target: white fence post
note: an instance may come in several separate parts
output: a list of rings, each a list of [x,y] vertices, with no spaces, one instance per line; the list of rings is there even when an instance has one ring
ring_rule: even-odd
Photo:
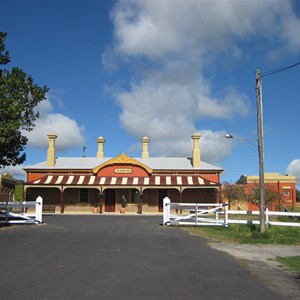
[[[266,227],[268,227],[269,223],[269,213],[268,208],[266,208],[265,213],[266,218],[265,216]]]
[[[41,196],[37,196],[39,197],[36,200],[35,219],[40,223],[42,223],[42,212],[43,202],[43,198]]]
[[[228,227],[228,204],[226,201],[225,206],[225,211],[224,222],[224,226],[227,227]]]
[[[167,225],[167,224],[170,220],[170,202],[171,202],[169,198],[167,197],[166,196],[163,200],[163,226]]]

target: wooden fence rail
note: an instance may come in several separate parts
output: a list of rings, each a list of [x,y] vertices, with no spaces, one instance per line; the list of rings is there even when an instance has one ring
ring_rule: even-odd
[[[37,224],[42,223],[42,215],[43,199],[39,196],[36,201],[26,202],[0,202],[0,224]],[[34,213],[27,213],[27,208],[34,208]]]
[[[229,211],[227,203],[220,204],[212,203],[172,203],[170,199],[166,197],[163,202],[163,225],[196,226],[228,226],[228,224],[260,224],[260,220],[244,219],[230,218],[230,216],[246,215],[247,216],[259,216],[260,212],[256,211],[230,210]],[[271,211],[270,212],[267,208],[265,212],[266,216],[266,224],[278,226],[291,226],[300,227],[300,213]],[[283,221],[278,221],[270,220],[270,218],[275,216],[281,216],[293,220],[293,222]]]

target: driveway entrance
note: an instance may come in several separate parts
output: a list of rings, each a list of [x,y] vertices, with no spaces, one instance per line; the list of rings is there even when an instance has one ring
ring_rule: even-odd
[[[225,253],[209,247],[206,240],[189,234],[179,228],[165,227],[161,226],[162,218],[157,216],[101,215],[77,216],[73,215],[54,215],[44,217],[45,224],[39,225],[14,226],[0,229],[0,252],[1,258],[0,287],[2,299],[102,299],[144,299],[223,299],[253,299],[276,300],[281,298],[241,268],[235,259]]]

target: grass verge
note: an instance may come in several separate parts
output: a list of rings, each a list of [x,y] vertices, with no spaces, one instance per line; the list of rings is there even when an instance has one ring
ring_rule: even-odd
[[[300,256],[294,256],[290,257],[278,257],[277,260],[286,268],[292,271],[294,271],[300,273]]]
[[[300,227],[288,227],[270,226],[266,232],[262,234],[259,231],[259,225],[253,225],[230,224],[227,228],[219,226],[195,227],[184,227],[189,233],[194,235],[198,235],[216,242],[228,241],[245,244],[270,244],[293,245],[300,245]]]

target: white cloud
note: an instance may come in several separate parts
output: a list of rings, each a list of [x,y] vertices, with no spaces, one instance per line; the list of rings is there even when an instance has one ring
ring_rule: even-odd
[[[230,91],[223,101],[210,97],[210,91],[205,83],[198,80],[188,85],[168,84],[160,85],[155,82],[144,81],[139,85],[133,84],[130,91],[116,94],[116,97],[123,110],[120,116],[122,126],[135,136],[143,136],[144,134],[158,138],[185,137],[196,130],[194,124],[199,117],[206,117],[224,119],[232,117],[235,114],[245,115],[248,111],[249,107],[246,96],[235,91]]]
[[[59,113],[53,113],[52,111],[53,107],[49,99],[46,99],[37,106],[36,110],[40,112],[40,116],[35,122],[35,126],[33,131],[29,132],[24,132],[28,139],[27,147],[37,147],[46,148],[48,145],[48,139],[47,135],[50,133],[55,133],[58,137],[56,141],[56,150],[65,150],[72,147],[81,146],[84,144],[84,138],[83,134],[84,128],[79,126],[75,120],[69,117]]]
[[[297,184],[300,184],[300,159],[295,159],[291,161],[287,168],[287,174],[291,175],[296,176]]]
[[[137,137],[146,135],[153,139],[152,151],[160,155],[182,155],[191,149],[187,138],[197,130],[195,123],[204,118],[216,119],[230,119],[237,116],[245,116],[249,111],[249,101],[247,95],[237,89],[226,87],[222,96],[216,97],[210,81],[205,75],[208,65],[221,57],[225,64],[235,63],[239,60],[249,56],[247,44],[251,44],[258,39],[261,49],[267,42],[272,43],[272,52],[264,48],[264,53],[274,57],[280,53],[293,53],[300,50],[299,22],[292,9],[292,1],[270,0],[261,1],[197,0],[184,1],[118,0],[112,12],[115,39],[103,55],[103,63],[112,69],[116,68],[118,63],[125,63],[138,74],[137,79],[126,92],[115,91],[115,97],[121,107],[120,121],[125,130]],[[219,132],[206,131],[203,136],[203,158],[218,162],[229,153],[229,149],[219,137]],[[221,150],[222,155],[215,149]]]
[[[230,48],[234,43],[236,47],[236,38],[243,40],[260,35],[268,39],[279,38],[281,43],[276,48],[281,49],[283,45],[287,51],[299,50],[299,22],[292,10],[292,1],[271,0],[257,1],[230,1],[226,0],[212,1],[207,0],[189,1],[173,0],[170,4],[170,1],[134,0],[120,0],[114,8],[112,15],[115,32],[115,51],[124,55],[133,56],[141,55],[153,59],[161,58],[171,53],[186,53],[196,55],[201,57],[209,51],[218,51]]]

